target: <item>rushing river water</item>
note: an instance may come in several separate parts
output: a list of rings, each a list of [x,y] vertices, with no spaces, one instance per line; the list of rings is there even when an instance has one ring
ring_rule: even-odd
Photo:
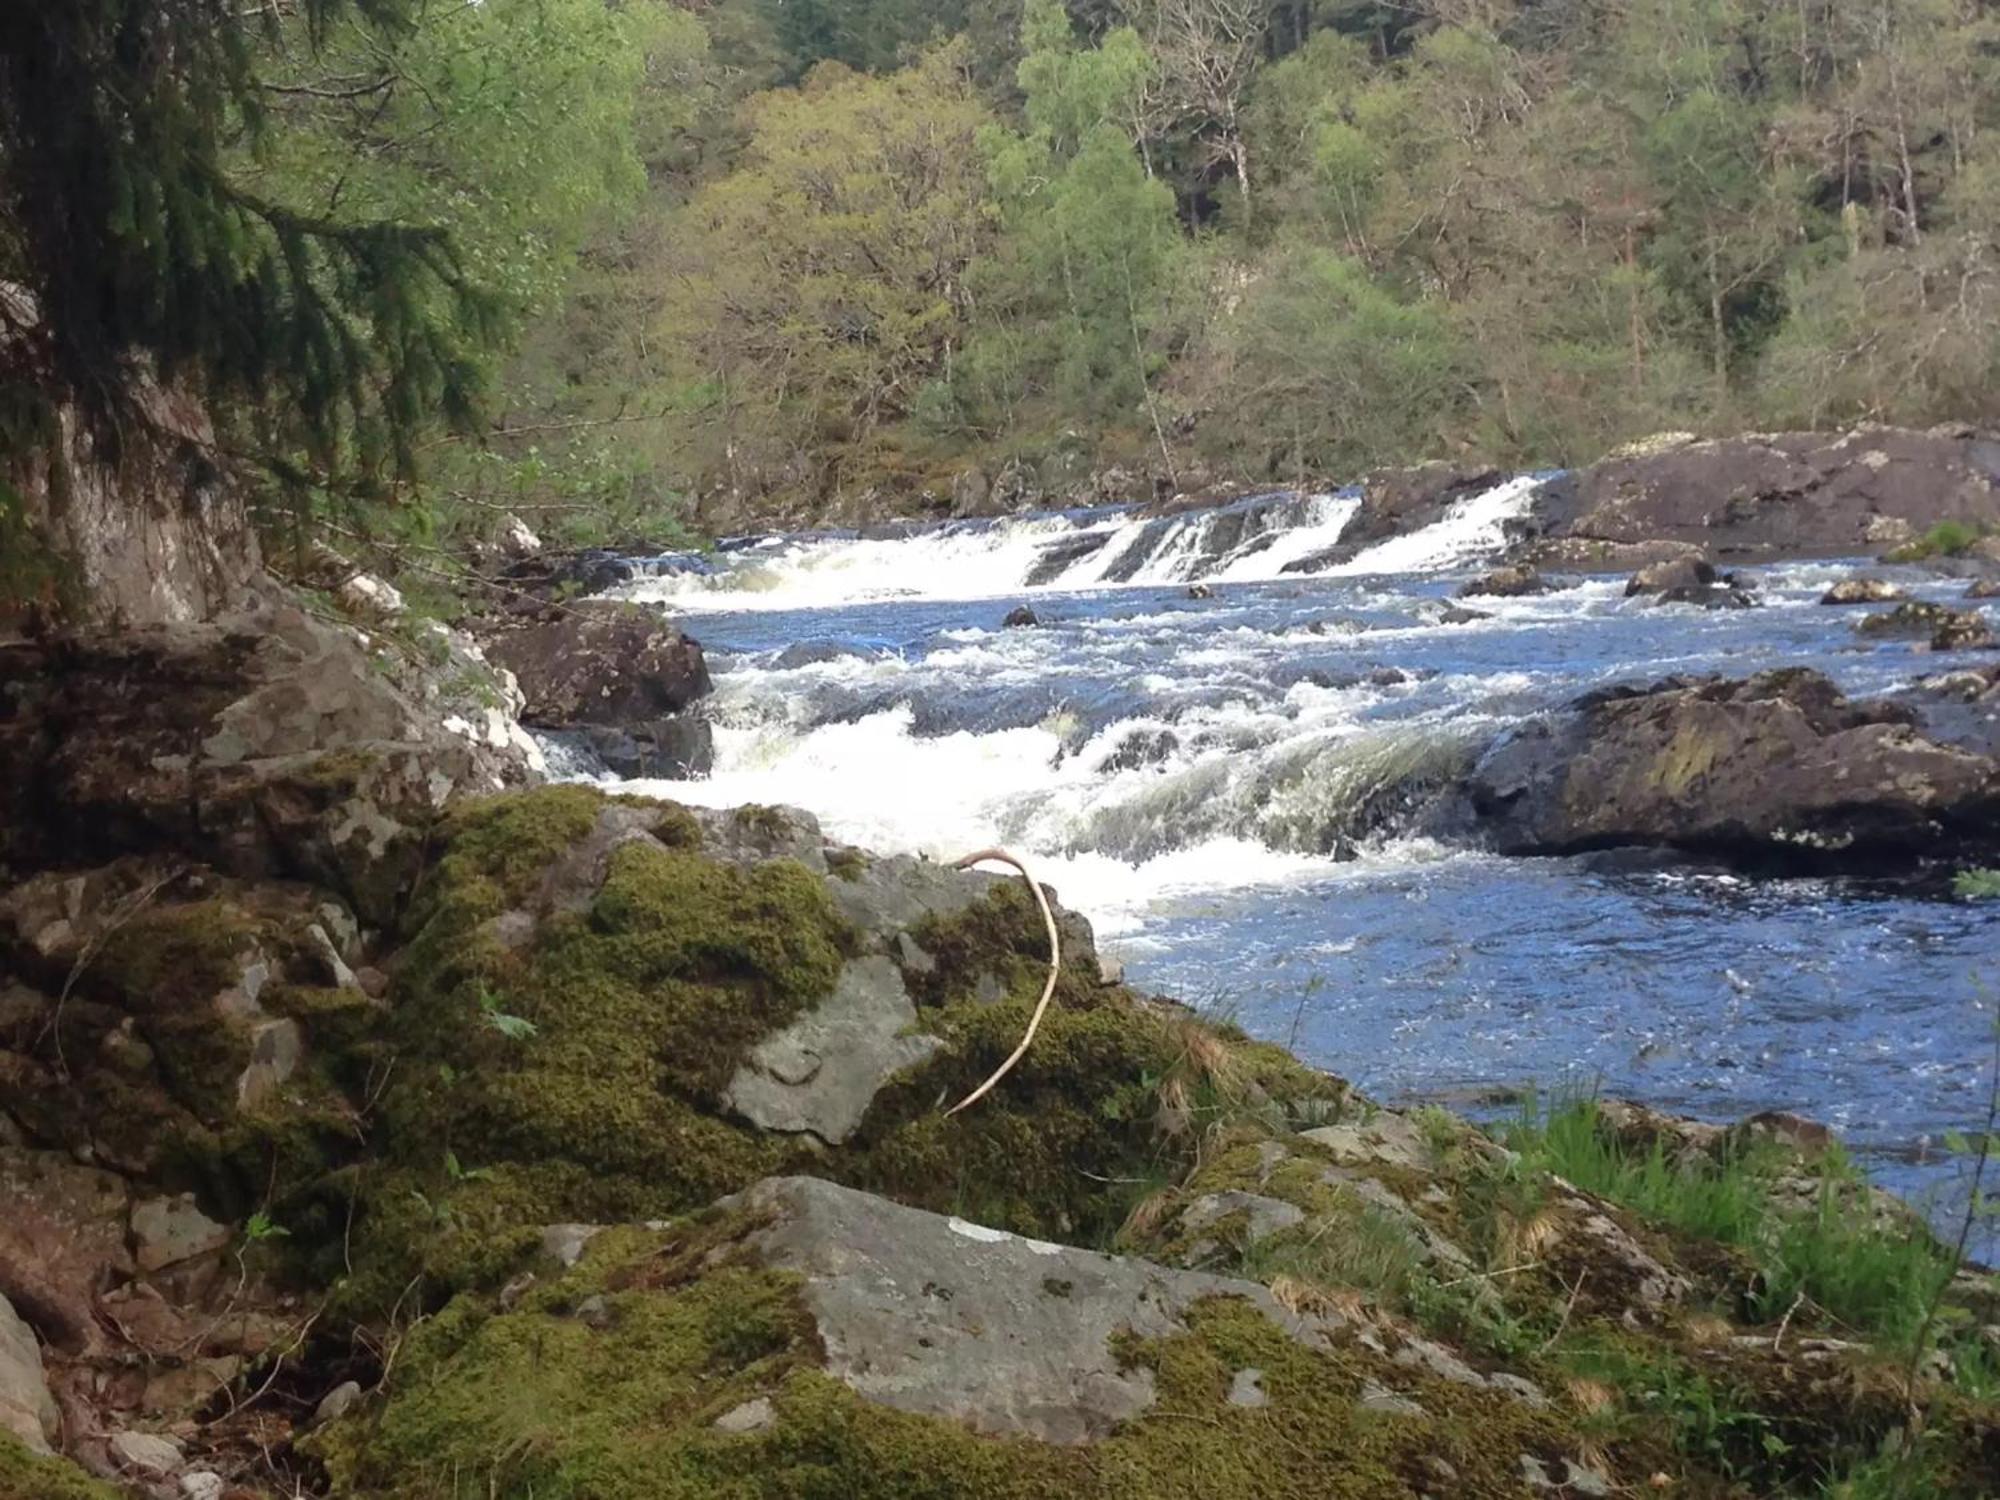
[[[1650,858],[1504,859],[1469,849],[1408,811],[1503,726],[1601,684],[1809,663],[1855,692],[1887,689],[1954,660],[1855,637],[1856,612],[1816,604],[1842,564],[1790,564],[1756,572],[1762,609],[1707,612],[1623,597],[1623,579],[1595,578],[1554,595],[1469,601],[1485,618],[1444,622],[1453,588],[1496,548],[1535,487],[1529,478],[1465,501],[1440,523],[1334,563],[1324,558],[1356,508],[1348,495],[1288,497],[1156,521],[1105,511],[946,527],[902,539],[778,538],[726,548],[717,564],[676,563],[622,591],[688,616],[716,671],[716,773],[700,783],[640,783],[655,794],[718,805],[775,801],[810,808],[835,836],[865,847],[953,856],[998,842],[1030,856],[1066,902],[1087,914],[1132,981],[1222,1013],[1388,1099],[1437,1097],[1490,1114],[1498,1090],[1603,1090],[1713,1119],[1784,1107],[1829,1121],[1891,1186],[1942,1200],[1954,1173],[1941,1137],[1979,1121],[1992,1044],[2000,902],[1977,904],[1854,880],[1746,878],[1696,863]],[[1041,627],[1002,629],[1002,616],[1025,602]],[[1963,587],[1912,578],[1913,593],[1950,599]]]

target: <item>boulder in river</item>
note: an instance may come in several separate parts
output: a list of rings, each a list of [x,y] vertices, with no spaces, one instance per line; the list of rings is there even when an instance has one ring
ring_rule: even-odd
[[[2000,439],[1966,429],[1911,430],[1872,426],[1844,434],[1780,433],[1699,442],[1686,437],[1642,451],[1622,452],[1549,482],[1537,497],[1535,513],[1545,539],[1624,545],[1679,541],[1731,558],[1854,554],[1911,538],[1947,521],[1976,526],[1993,515],[2000,500]]]
[[[1001,621],[1002,628],[1020,628],[1037,627],[1042,623],[1037,614],[1026,605],[1014,607]]]
[[[564,728],[580,724],[621,725],[643,722],[685,709],[713,689],[700,645],[653,607],[619,601],[586,599],[528,627],[499,632],[491,638],[487,654],[516,674],[524,699],[523,722],[543,727]]]
[[[1734,575],[1719,572],[1711,562],[1697,555],[1684,555],[1642,567],[1628,582],[1625,591],[1627,597],[1650,596],[1655,605],[1691,605],[1707,609],[1736,609],[1752,607],[1756,602],[1741,579]]]
[[[1553,592],[1557,588],[1534,569],[1524,565],[1510,565],[1493,570],[1464,584],[1457,592],[1457,597],[1518,597]]]
[[[1819,601],[1822,605],[1833,606],[1860,604],[1893,603],[1907,598],[1903,588],[1885,579],[1869,577],[1855,577],[1838,581],[1829,588]]]
[[[1947,606],[1926,601],[1909,600],[1898,605],[1894,610],[1864,617],[1855,627],[1860,634],[1878,638],[1928,638],[1933,650],[1951,650],[1986,647],[1995,644],[1995,636],[1979,610],[1954,610]]]
[[[1500,850],[1515,853],[1555,853],[1627,845],[1662,845],[1755,858],[1805,856],[1858,865],[1939,853],[1951,847],[1988,847],[2000,833],[2000,767],[1994,748],[1927,734],[1919,708],[1908,701],[1850,701],[1822,674],[1789,668],[1741,680],[1673,679],[1650,688],[1597,693],[1509,734],[1481,760],[1468,782],[1478,825]]]
[[[1624,594],[1630,596],[1705,589],[1716,585],[1720,578],[1712,562],[1698,555],[1685,555],[1647,565],[1638,570],[1628,581]]]
[[[1754,608],[1757,603],[1755,596],[1743,588],[1728,583],[1690,587],[1664,588],[1651,596],[1654,606],[1689,605],[1708,610]]]
[[[534,625],[498,631],[488,639],[488,655],[514,672],[524,699],[522,721],[540,728],[576,731],[615,775],[680,778],[708,771],[713,759],[712,731],[698,703],[713,690],[702,647],[656,610],[641,604],[607,600],[586,600],[551,613]]]
[[[1975,579],[1968,587],[1963,597],[1967,600],[1982,600],[2000,598],[2000,577]]]

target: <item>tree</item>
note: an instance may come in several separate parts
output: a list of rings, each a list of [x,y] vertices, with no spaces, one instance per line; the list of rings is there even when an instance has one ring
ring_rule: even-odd
[[[1256,476],[1288,478],[1300,473],[1353,474],[1368,466],[1429,452],[1463,412],[1470,370],[1438,308],[1400,302],[1374,283],[1363,266],[1326,249],[1286,244],[1275,249],[1260,266],[1209,351],[1205,388],[1221,420],[1213,426],[1223,450]]]
[[[694,429],[694,466],[740,489],[756,487],[784,467],[803,465],[838,484],[842,457],[909,413],[925,382],[944,373],[963,338],[970,300],[964,272],[991,232],[992,216],[977,140],[988,117],[964,77],[955,52],[946,50],[884,79],[869,79],[835,63],[821,65],[800,90],[768,93],[750,103],[751,136],[741,167],[692,198],[674,235],[674,273],[659,326],[681,383],[681,410]]]
[[[1244,119],[1251,83],[1263,59],[1268,0],[1144,0],[1148,45],[1162,80],[1164,97],[1160,113],[1191,125],[1199,139],[1207,140],[1211,159],[1227,161],[1236,180],[1246,224],[1250,215],[1251,175]]]
[[[254,144],[266,131],[271,97],[258,65],[260,44],[276,42],[275,12],[219,0],[17,0],[0,15],[0,215],[5,223],[5,273],[25,286],[36,308],[30,327],[16,317],[5,341],[13,386],[75,398],[108,434],[129,420],[127,360],[147,356],[166,378],[187,378],[214,402],[241,402],[331,465],[349,438],[368,457],[390,451],[407,465],[414,431],[432,411],[465,421],[473,409],[477,350],[491,337],[493,301],[467,274],[456,247],[435,224],[329,218],[250,189],[228,168],[229,141],[242,130]],[[307,0],[299,12],[309,42],[350,11],[384,43],[409,27],[415,0]]]
[[[124,398],[134,357],[195,388],[234,432],[287,474],[413,472],[417,436],[436,420],[470,424],[497,355],[525,316],[546,304],[595,209],[630,184],[631,27],[649,5],[615,16],[593,0],[489,0],[479,7],[434,0],[308,0],[282,9],[203,0],[21,0],[0,17],[0,260],[36,303],[35,325],[5,340],[14,384],[78,400],[108,434],[130,429],[137,415]]]

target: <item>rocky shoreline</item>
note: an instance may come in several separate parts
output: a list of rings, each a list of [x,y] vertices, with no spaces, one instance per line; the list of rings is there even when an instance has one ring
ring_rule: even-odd
[[[267,585],[211,618],[0,643],[0,1496],[229,1500],[278,1496],[1022,1496],[1807,1494],[1884,1464],[1910,1494],[1983,1495],[2000,1461],[2000,1293],[1803,1121],[1765,1116],[1725,1131],[1602,1100],[1488,1132],[1442,1110],[1387,1110],[1333,1076],[1121,982],[1067,911],[1053,1005],[1019,1067],[973,1109],[945,1113],[1014,1049],[1047,974],[1042,920],[1020,880],[844,847],[789,809],[695,810],[546,780],[530,723],[639,775],[701,770],[709,678],[698,644],[645,608],[564,599],[567,562],[515,558],[516,603],[460,632],[405,623],[379,587],[330,589],[350,619]],[[1879,870],[2000,850],[2000,661],[1860,701],[1804,670],[1635,686],[1583,699],[1486,745],[1438,795],[1432,815],[1510,855],[1655,845],[1739,862]],[[1667,608],[1745,592],[1717,560],[1914,546],[1939,524],[1990,520],[1992,444],[1962,433],[1673,445],[1587,470],[1514,543],[1521,579],[1615,560]],[[1417,524],[1477,480],[1439,470],[1372,488],[1357,542]],[[1957,625],[1860,583],[1840,594],[1924,650]],[[1716,508],[1720,469],[1748,455],[1760,478]],[[1953,563],[1987,566],[1976,531]]]

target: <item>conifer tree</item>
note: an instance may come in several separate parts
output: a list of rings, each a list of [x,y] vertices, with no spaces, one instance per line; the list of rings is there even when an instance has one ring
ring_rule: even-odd
[[[432,224],[348,220],[302,211],[250,190],[228,168],[232,152],[257,152],[271,96],[288,84],[262,76],[259,59],[288,27],[314,46],[334,23],[351,19],[389,43],[410,24],[416,0],[10,0],[0,8],[0,277],[26,291],[0,309],[0,381],[12,407],[73,400],[106,437],[132,432],[134,358],[200,392],[214,409],[244,411],[266,449],[327,471],[410,467],[413,435],[434,415],[467,421],[476,401],[481,349],[494,334],[494,301],[465,275],[449,235]],[[370,88],[370,79],[324,86]]]

